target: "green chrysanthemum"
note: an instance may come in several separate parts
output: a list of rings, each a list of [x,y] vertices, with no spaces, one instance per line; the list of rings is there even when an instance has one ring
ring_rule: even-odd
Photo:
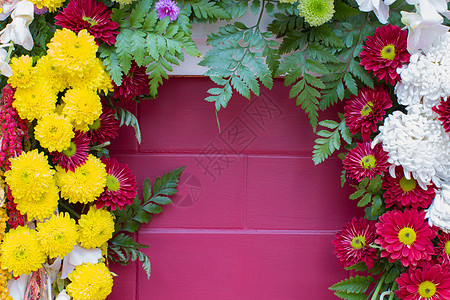
[[[304,17],[307,22],[312,26],[319,26],[325,23],[330,20],[333,16],[335,11],[334,8],[334,0],[302,0],[298,6],[300,16]]]

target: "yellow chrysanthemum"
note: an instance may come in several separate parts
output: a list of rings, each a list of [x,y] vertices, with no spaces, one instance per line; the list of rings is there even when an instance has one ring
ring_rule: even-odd
[[[88,263],[77,266],[75,270],[68,274],[68,277],[71,282],[66,288],[67,293],[75,300],[104,300],[112,292],[113,280],[112,275],[107,266],[103,263],[91,264],[93,263]]]
[[[85,29],[79,31],[78,35],[68,29],[64,28],[61,30],[56,30],[55,34],[48,45],[48,54],[52,59],[54,64],[64,68],[71,73],[81,74],[86,67],[91,65],[95,59],[98,47],[93,36],[88,33]]]
[[[17,277],[38,270],[46,260],[46,257],[40,246],[40,244],[37,238],[37,234],[35,230],[32,230],[27,227],[20,226],[15,229],[10,230],[5,236],[3,242],[0,246],[0,263],[2,269],[6,269],[13,273],[13,275]]]
[[[41,221],[51,216],[57,207],[58,205],[59,195],[58,193],[59,191],[54,182],[53,184],[44,191],[39,198],[30,198],[26,197],[18,198],[14,198],[14,202],[17,203],[17,208],[22,215],[26,214],[29,221],[30,220],[35,219]]]
[[[3,207],[1,207],[0,210],[0,241],[2,240],[5,233],[7,221],[8,221],[9,217],[7,214],[6,209]]]
[[[92,64],[93,65],[88,66],[80,76],[76,75],[70,76],[69,80],[69,84],[75,89],[80,88],[86,88],[90,90],[98,91],[102,91],[106,94],[113,89],[112,81],[109,75],[106,71],[101,60],[96,58]]]
[[[54,113],[43,117],[42,119],[38,121],[34,129],[35,137],[39,142],[42,147],[47,148],[51,152],[57,151],[60,152],[69,147],[71,140],[75,135],[73,131],[73,127],[68,118]]]
[[[9,292],[7,286],[8,280],[12,278],[12,275],[6,270],[0,269],[0,300],[13,300],[13,299],[9,294]]]
[[[66,171],[57,165],[56,170],[57,170],[56,177],[57,184],[60,188],[62,197],[63,197],[72,203],[86,203],[94,201],[103,191],[106,184],[106,179],[107,173],[105,169],[105,165],[99,159],[92,155],[89,155],[87,161],[82,165],[76,168],[75,171]]]
[[[29,55],[24,55],[19,58],[15,57],[12,58],[10,64],[13,74],[13,75],[8,78],[8,83],[15,88],[19,87],[22,88],[29,88],[35,83],[35,79],[37,71],[35,67],[32,66],[32,59]]]
[[[111,238],[114,231],[114,220],[112,215],[109,211],[102,209],[98,209],[92,206],[88,212],[88,213],[81,216],[78,222],[80,227],[80,231],[79,242],[81,246],[88,249],[91,248],[96,248],[100,247]]]
[[[66,0],[30,0],[30,2],[32,2],[34,4],[40,9],[44,7],[47,7],[50,12],[55,12],[58,8],[62,6],[65,1]]]
[[[10,188],[14,198],[18,199],[25,198],[30,198],[30,200],[39,200],[45,191],[54,186],[54,181],[53,176],[55,172],[48,163],[47,157],[43,153],[39,153],[37,149],[27,152],[23,152],[20,156],[10,159],[11,165],[11,169],[5,172],[6,181]]]
[[[78,239],[78,227],[76,224],[75,220],[71,219],[68,213],[61,213],[58,215],[54,215],[46,223],[37,223],[38,239],[41,244],[43,251],[51,258],[55,258],[59,256],[61,259],[68,253],[74,249]]]
[[[15,100],[12,105],[17,111],[19,115],[22,119],[27,119],[31,121],[35,119],[39,119],[44,116],[54,112],[57,99],[56,94],[50,90],[46,84],[36,84],[31,87],[26,89],[18,88],[14,94]]]
[[[55,94],[62,91],[68,87],[67,78],[67,74],[64,69],[59,66],[55,65],[51,57],[46,55],[40,58],[37,62],[36,67],[38,76],[41,82],[45,82]]]
[[[65,105],[63,109],[63,114],[69,118],[73,123],[76,130],[87,132],[89,129],[88,125],[94,124],[94,121],[98,119],[102,112],[102,107],[100,98],[96,92],[92,90],[85,88],[69,89],[63,98]]]

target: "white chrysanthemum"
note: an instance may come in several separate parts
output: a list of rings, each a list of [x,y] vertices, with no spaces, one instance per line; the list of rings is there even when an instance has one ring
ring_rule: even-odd
[[[383,149],[388,153],[389,157],[388,162],[396,166],[401,165],[405,172],[405,176],[409,179],[411,174],[415,180],[416,179],[422,188],[426,190],[426,185],[432,182],[439,187],[441,180],[447,180],[450,176],[450,137],[444,130],[440,123],[437,119],[428,118],[423,115],[415,114],[405,114],[399,111],[396,111],[385,119],[384,125],[379,128],[380,132],[374,140],[374,144],[382,141]]]
[[[431,108],[439,104],[441,97],[447,97],[450,93],[450,53],[448,50],[450,47],[450,32],[438,39],[438,41],[424,53],[416,53],[411,56],[409,64],[398,70],[402,80],[396,85],[395,90],[399,103],[406,106],[408,110],[419,111],[431,117]]]
[[[436,192],[435,198],[432,204],[429,208],[426,214],[426,219],[427,217],[429,222],[430,226],[434,225],[438,227],[447,232],[450,232],[450,182],[446,182],[442,184],[441,189]]]

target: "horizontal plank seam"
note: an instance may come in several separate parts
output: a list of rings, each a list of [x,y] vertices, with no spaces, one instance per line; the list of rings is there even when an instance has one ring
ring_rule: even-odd
[[[297,230],[275,229],[220,229],[188,228],[143,228],[139,230],[140,234],[144,233],[159,234],[232,234],[255,235],[333,235],[339,230],[325,230],[305,229]]]

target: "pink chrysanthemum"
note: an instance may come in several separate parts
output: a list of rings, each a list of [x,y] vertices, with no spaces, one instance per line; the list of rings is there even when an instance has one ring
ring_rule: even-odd
[[[422,269],[410,269],[406,272],[400,275],[400,277],[396,280],[400,288],[395,293],[400,299],[407,300],[445,300],[450,299],[450,273],[439,265],[434,265],[430,267]]]
[[[407,31],[402,29],[396,25],[389,24],[385,26],[378,27],[373,35],[368,37],[364,46],[363,45],[364,50],[360,54],[361,60],[361,64],[366,70],[370,71],[380,80],[384,80],[394,86],[397,81],[400,81],[400,76],[396,69],[409,62],[410,55],[407,51]]]
[[[89,144],[89,139],[86,133],[78,131],[75,131],[75,137],[71,140],[70,147],[61,152],[52,152],[53,158],[52,160],[54,164],[57,164],[66,171],[70,171],[74,172],[77,167],[83,165],[88,158]]]
[[[349,128],[352,134],[356,134],[360,131],[364,141],[367,141],[372,133],[376,131],[378,122],[382,120],[388,108],[392,107],[392,102],[389,93],[381,86],[377,86],[374,90],[368,87],[364,87],[358,91],[358,95],[352,95],[347,101],[347,103],[344,108],[345,123]]]
[[[97,39],[99,39],[110,45],[114,45],[116,41],[116,37],[119,31],[115,30],[119,27],[118,23],[111,21],[111,12],[103,3],[92,0],[71,0],[67,6],[55,16],[56,24],[73,31],[78,32],[85,29]]]
[[[139,67],[133,60],[130,70],[127,75],[123,76],[121,85],[119,86],[114,85],[114,97],[123,101],[133,100],[132,99],[141,95],[147,95],[150,93],[149,84],[149,79],[146,73],[146,67],[144,66]]]
[[[171,21],[175,21],[177,18],[180,12],[180,8],[177,6],[175,1],[169,0],[159,0],[155,5],[155,9],[158,13],[158,17],[159,19],[163,19],[164,17],[169,16]]]
[[[386,190],[383,195],[385,197],[386,207],[391,207],[394,203],[399,208],[410,206],[414,208],[428,208],[431,204],[435,196],[435,188],[434,183],[427,187],[427,190],[422,189],[414,178],[407,179],[404,175],[403,168],[401,167],[396,167],[395,178],[391,177],[388,173],[383,179],[382,188]]]
[[[121,209],[133,203],[137,190],[137,185],[135,176],[131,172],[131,171],[126,164],[120,163],[114,158],[111,159],[102,157],[102,161],[106,166],[107,177],[105,191],[96,199],[97,208],[101,208],[104,206],[111,207],[112,210]]]
[[[436,254],[438,255],[437,259],[440,264],[444,267],[450,269],[450,235],[449,233],[441,232],[438,237],[439,238],[439,242],[436,249]]]
[[[376,144],[372,150],[371,145],[371,141],[361,143],[357,143],[356,147],[350,151],[343,161],[344,168],[347,172],[348,176],[359,181],[366,177],[371,179],[387,170],[388,165],[388,155],[382,148],[381,144]]]
[[[438,107],[432,107],[432,110],[438,114],[439,116],[438,120],[441,121],[445,132],[450,133],[450,101],[448,96],[446,101],[444,98],[441,98],[441,101]]]
[[[91,125],[89,125],[89,130],[87,133],[91,145],[99,145],[112,140],[118,135],[119,125],[119,121],[115,119],[115,110],[107,106],[103,105],[102,110],[103,111],[99,118]]]
[[[370,221],[364,218],[358,220],[355,216],[346,226],[336,234],[336,238],[332,241],[336,248],[333,252],[344,265],[344,267],[348,267],[362,261],[370,268],[373,268],[374,261],[377,257],[377,249],[368,246],[376,240],[376,234],[375,221]]]
[[[402,265],[406,267],[410,266],[415,268],[420,260],[431,260],[434,250],[433,245],[431,240],[436,236],[436,231],[427,224],[429,223],[425,221],[425,212],[420,212],[414,209],[406,210],[402,212],[398,210],[389,211],[379,217],[379,221],[376,225],[378,237],[375,242],[380,245],[383,249],[381,253],[381,257],[388,257],[390,263],[400,260]]]

